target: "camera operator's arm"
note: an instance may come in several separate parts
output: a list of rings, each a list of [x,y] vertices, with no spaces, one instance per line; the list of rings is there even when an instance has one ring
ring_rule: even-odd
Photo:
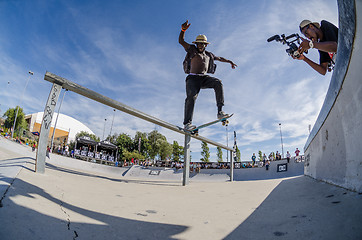
[[[337,42],[329,41],[323,42],[319,42],[313,41],[313,48],[317,49],[321,51],[327,52],[331,52],[336,53],[337,51]],[[308,40],[301,37],[302,41],[298,49],[300,53],[310,49],[309,41]]]
[[[319,64],[316,63],[311,60],[302,54],[301,54],[299,58],[292,57],[295,59],[302,60],[312,67],[315,70],[319,73],[323,75],[325,75],[327,71],[328,65],[328,63],[326,62]]]
[[[186,42],[185,42],[184,38],[185,32],[189,27],[190,25],[187,20],[186,22],[182,24],[181,29],[181,31],[179,35],[179,43],[183,46],[186,51],[189,49],[190,46],[191,45]]]
[[[327,42],[313,42],[314,48],[315,48],[322,51],[327,52],[331,52],[336,53],[337,51],[337,42],[329,41]]]
[[[219,57],[215,56],[214,59],[218,61],[223,62],[230,63],[232,68],[234,69],[236,69],[234,68],[238,66],[230,60],[226,59],[222,57]]]

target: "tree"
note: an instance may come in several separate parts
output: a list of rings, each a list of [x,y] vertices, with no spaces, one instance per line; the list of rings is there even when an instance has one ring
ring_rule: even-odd
[[[206,142],[202,141],[201,146],[202,150],[201,154],[203,158],[201,158],[201,161],[205,162],[209,162],[210,155],[209,148]]]
[[[112,135],[108,135],[106,139],[108,141],[115,145],[116,145],[117,141],[117,139],[118,135],[116,133]]]
[[[181,145],[180,147],[177,141],[174,141],[172,145],[172,150],[173,148],[172,155],[172,160],[175,161],[180,161],[181,157],[182,159],[184,154],[184,149]]]
[[[160,152],[159,150],[159,155],[161,159],[161,160],[165,160],[167,158],[171,156],[172,152],[173,148],[172,150],[172,145],[167,142],[167,141],[163,139],[159,139],[156,141],[158,141]]]
[[[263,161],[263,158],[262,151],[259,150],[258,154],[259,156],[259,161]]]
[[[135,159],[143,160],[146,158],[143,155],[138,152],[138,150],[135,150],[131,152],[127,151],[129,150],[124,150],[123,155],[123,159],[128,160],[128,161],[132,159],[132,158]]]
[[[23,109],[18,106],[15,107],[17,108],[9,108],[3,115],[3,117],[6,117],[5,123],[4,124],[5,128],[10,128],[14,127],[14,122],[17,109],[18,111],[18,113],[16,121],[14,130],[13,131],[21,129],[27,129],[27,125],[25,119],[25,115],[23,111]]]
[[[157,140],[162,140],[166,141],[166,137],[161,134],[156,130],[152,130],[148,135],[149,145],[150,143],[151,148],[149,149],[149,153],[148,153],[150,158],[153,159],[157,156],[160,155],[161,146],[160,143],[162,142]]]
[[[118,149],[120,159],[124,158],[125,156],[124,154],[128,152],[132,152],[131,150],[133,143],[133,142],[130,136],[124,133],[122,133],[117,136],[115,145],[119,148]]]
[[[221,147],[217,147],[217,156],[218,162],[223,162],[223,155]]]
[[[236,160],[237,162],[241,162],[241,153],[237,146],[236,147]]]
[[[137,131],[134,138],[134,150],[140,151],[138,152],[143,155],[148,157],[149,156],[149,152],[151,148],[150,143],[149,145],[149,141],[147,138],[147,133],[144,133]]]

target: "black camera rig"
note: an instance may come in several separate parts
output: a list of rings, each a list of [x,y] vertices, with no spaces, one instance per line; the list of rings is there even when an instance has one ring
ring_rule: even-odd
[[[266,40],[268,42],[274,41],[281,42],[283,45],[286,44],[290,47],[285,51],[289,54],[287,55],[293,56],[297,58],[300,57],[300,53],[299,53],[297,44],[294,42],[297,42],[300,46],[300,36],[296,33],[288,36],[287,37],[283,34],[279,36],[280,35],[275,35]],[[291,39],[289,42],[288,39]],[[304,52],[307,53],[307,52],[308,51]]]

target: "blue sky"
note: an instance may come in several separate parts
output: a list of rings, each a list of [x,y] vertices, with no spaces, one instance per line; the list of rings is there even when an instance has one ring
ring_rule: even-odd
[[[327,20],[338,26],[338,13],[336,1],[324,0],[273,1],[265,0],[245,1],[239,0],[211,1],[165,1],[126,0],[120,1],[44,1],[2,0],[0,6],[0,113],[21,104],[27,114],[43,111],[52,84],[42,79],[46,71],[54,73],[146,113],[176,125],[182,125],[185,94],[185,75],[181,66],[186,52],[177,42],[182,22],[188,19],[191,25],[186,34],[185,40],[190,43],[200,34],[205,34],[211,43],[206,49],[217,55],[232,60],[239,66],[232,70],[229,64],[219,62],[215,76],[223,80],[225,99],[225,112],[234,113],[228,128],[229,145],[232,145],[233,131],[237,131],[237,141],[243,160],[249,160],[252,154],[261,151],[268,154],[272,151],[281,151],[279,123],[281,123],[284,147],[284,153],[288,150],[294,153],[296,146],[302,151],[308,135],[308,126],[314,124],[324,100],[332,74],[320,75],[303,62],[291,59],[285,52],[286,47],[276,42],[267,43],[266,39],[275,34],[286,34],[299,33],[298,25],[304,19],[315,21]],[[114,110],[71,92],[67,92],[60,112],[85,123],[96,135],[102,137],[105,121],[106,134],[110,131]],[[116,111],[112,133],[128,133],[133,137],[136,131],[149,132],[156,129],[166,136],[169,142],[176,140],[183,146],[184,136]],[[198,125],[216,119],[216,105],[213,90],[205,89],[200,92],[195,108],[194,124]],[[219,124],[200,130],[200,135],[227,145],[227,130]],[[191,140],[192,160],[200,159],[201,145],[199,141]],[[315,50],[309,52],[308,57],[318,62],[319,54]],[[24,87],[29,75],[29,69],[34,72],[22,98]],[[216,148],[210,145],[211,160],[216,160]]]

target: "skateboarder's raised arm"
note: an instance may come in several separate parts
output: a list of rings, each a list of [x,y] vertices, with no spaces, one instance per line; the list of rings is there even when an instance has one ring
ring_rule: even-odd
[[[230,60],[226,59],[222,57],[219,57],[215,56],[214,59],[215,60],[222,62],[230,63],[232,68],[234,69],[236,69],[234,68],[238,66]]]
[[[184,38],[185,32],[189,27],[190,25],[187,20],[186,22],[182,24],[181,29],[181,31],[179,37],[179,43],[183,46],[186,51],[189,49],[190,46],[191,45],[186,42],[185,42]]]

